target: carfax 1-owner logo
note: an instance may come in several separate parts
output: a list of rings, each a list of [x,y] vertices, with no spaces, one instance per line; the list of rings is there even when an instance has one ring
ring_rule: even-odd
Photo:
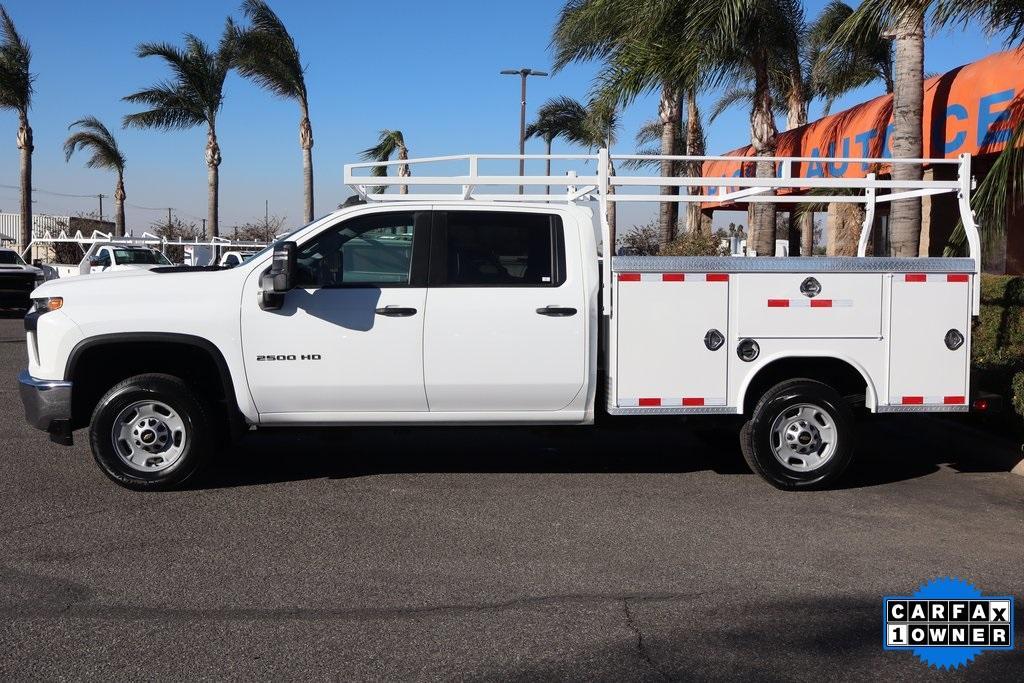
[[[987,596],[970,583],[958,578],[939,578],[923,584],[912,596],[890,596],[883,598],[883,647],[888,650],[910,650],[924,663],[943,669],[966,666],[978,655],[986,650],[1006,651],[1014,648],[1014,600],[1012,596]]]

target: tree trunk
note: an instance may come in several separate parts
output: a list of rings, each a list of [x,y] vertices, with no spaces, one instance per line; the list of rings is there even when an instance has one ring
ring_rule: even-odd
[[[409,164],[400,164],[398,170],[398,176],[404,178],[411,177],[411,172]],[[400,146],[398,152],[398,160],[403,161],[408,160],[408,149],[404,146]],[[399,189],[399,193],[404,195],[409,193],[409,185],[401,185]]]
[[[830,203],[828,207],[827,222],[828,234],[826,252],[827,256],[857,256],[859,238],[865,216],[865,210],[862,205],[850,203]]]
[[[123,176],[119,171],[118,178],[118,182],[114,193],[115,207],[115,237],[124,237],[126,232],[125,225],[125,213],[124,204],[126,197]]]
[[[751,113],[751,142],[756,154],[760,156],[770,156],[774,155],[777,136],[777,129],[775,123],[766,65],[761,64],[756,70],[755,90],[754,101]],[[752,203],[750,237],[753,241],[753,247],[758,255],[773,256],[775,252],[775,205],[770,203]],[[756,166],[756,178],[775,178],[774,163],[769,161],[757,161]]]
[[[687,94],[686,154],[692,156],[703,156],[705,152],[702,124],[695,91],[691,90]],[[692,202],[687,204],[685,230],[689,232],[704,230],[706,222],[702,216],[700,203]],[[690,177],[702,177],[702,162],[696,161],[687,162],[686,174]],[[694,195],[700,194],[704,188],[699,186],[691,186],[687,189],[689,194]],[[710,233],[710,226],[706,229]]]
[[[790,255],[812,256],[813,252],[813,221],[814,217],[812,212],[799,212],[794,205],[790,215]],[[803,85],[801,74],[797,72],[790,75],[790,88],[787,111],[787,129],[791,130],[804,126],[808,123],[808,104]]]
[[[19,116],[19,126],[17,138],[17,146],[20,151],[20,190],[21,194],[20,209],[21,224],[20,235],[20,251],[24,252],[28,247],[33,237],[32,224],[32,168],[33,134],[26,114],[22,113]]]
[[[895,86],[893,96],[893,109],[894,129],[891,146],[894,158],[920,158],[922,154],[924,20],[923,13],[901,21],[896,28]],[[920,198],[892,202],[890,217],[890,231],[893,256],[910,257],[919,256],[922,211]],[[893,180],[920,180],[922,175],[921,165],[893,164]]]
[[[660,155],[671,156],[677,153],[677,136],[681,112],[681,100],[679,91],[668,84],[663,84],[659,105],[659,117],[661,126]],[[678,204],[663,200],[659,205],[659,243],[663,247],[675,239]],[[663,177],[675,177],[676,163],[672,161],[662,160],[660,172]],[[672,196],[678,193],[677,187],[663,186],[658,189],[662,196]]]
[[[208,141],[206,147],[206,160],[208,167],[208,212],[207,239],[219,236],[219,224],[218,220],[219,202],[219,166],[222,160],[219,146],[217,140],[215,129],[211,126],[208,131]]]
[[[300,144],[302,149],[303,159],[304,193],[305,204],[304,209],[304,219],[307,224],[314,220],[314,192],[312,150],[314,142],[311,124],[305,106],[303,106],[303,115],[300,125]]]
[[[798,215],[797,223],[800,242],[800,255],[805,256],[812,256],[814,253],[814,213],[809,211]]]

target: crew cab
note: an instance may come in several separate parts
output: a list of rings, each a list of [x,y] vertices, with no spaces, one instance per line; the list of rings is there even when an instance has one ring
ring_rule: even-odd
[[[158,489],[178,485],[197,471],[224,438],[245,428],[335,425],[584,425],[628,415],[744,416],[740,445],[753,470],[783,490],[825,486],[837,480],[855,453],[855,412],[968,411],[971,320],[978,306],[978,237],[968,205],[970,158],[958,158],[958,182],[817,178],[667,178],[610,174],[606,150],[577,159],[597,162],[597,175],[540,176],[530,183],[565,187],[565,194],[481,194],[481,188],[509,187],[522,178],[477,174],[478,156],[442,158],[469,161],[470,174],[447,177],[363,177],[376,163],[346,166],[345,178],[362,199],[296,230],[251,259],[230,269],[163,267],[47,282],[33,292],[34,308],[26,318],[28,366],[19,379],[28,420],[66,444],[76,429],[87,428],[95,460],[113,481],[135,489]],[[863,201],[871,211],[886,195],[874,192],[958,194],[972,255],[959,258],[607,257],[612,238],[605,216],[610,202],[631,201],[621,187],[700,184],[739,187],[744,200],[787,201],[784,191],[797,187],[853,187],[836,201]],[[384,194],[387,185],[455,185],[459,194]],[[707,201],[706,195],[677,195],[679,201]]]

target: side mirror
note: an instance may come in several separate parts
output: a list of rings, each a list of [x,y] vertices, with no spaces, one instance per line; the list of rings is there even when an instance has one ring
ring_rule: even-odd
[[[39,258],[33,260],[32,265],[37,268],[41,269],[43,264],[41,259],[37,259]]]
[[[285,293],[293,289],[297,272],[296,256],[297,252],[297,243],[289,241],[276,244],[274,248],[271,268],[261,276],[260,306],[264,310],[276,310],[282,307]]]
[[[93,257],[95,258],[89,258],[89,265],[92,267],[97,267],[102,265],[102,263],[101,259]]]

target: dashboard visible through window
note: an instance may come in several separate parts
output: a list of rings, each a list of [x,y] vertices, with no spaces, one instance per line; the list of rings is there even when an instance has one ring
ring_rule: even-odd
[[[416,230],[416,212],[398,212],[366,215],[347,220],[325,231],[300,247],[297,257],[299,288],[407,286],[411,283],[414,241]]]

